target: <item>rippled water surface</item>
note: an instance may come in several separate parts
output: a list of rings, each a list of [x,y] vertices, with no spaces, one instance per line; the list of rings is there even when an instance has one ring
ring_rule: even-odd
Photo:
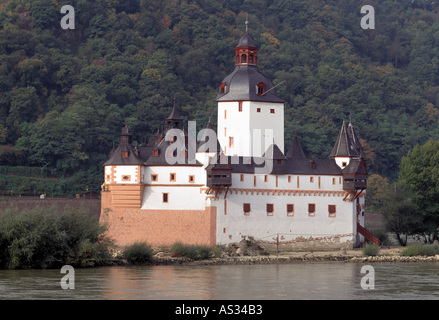
[[[109,267],[85,269],[75,269],[75,290],[65,290],[61,288],[61,280],[64,275],[58,270],[0,270],[0,299],[81,299],[86,300],[97,299],[101,300],[112,299],[162,299],[241,300],[334,299],[439,299],[439,263],[378,263],[372,264],[375,274],[375,290],[364,290],[361,286],[361,280],[366,274],[361,272],[361,267],[365,264],[343,263],[325,263],[305,264],[246,265],[194,266],[154,266],[132,267]]]

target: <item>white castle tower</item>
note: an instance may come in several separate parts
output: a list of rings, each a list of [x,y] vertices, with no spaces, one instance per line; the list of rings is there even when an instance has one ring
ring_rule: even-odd
[[[225,155],[261,157],[268,148],[274,141],[281,151],[284,152],[284,101],[276,96],[273,83],[258,70],[258,48],[250,34],[246,30],[235,49],[236,53],[235,70],[221,82],[218,95],[216,99],[218,103],[218,115],[217,128],[218,140]]]

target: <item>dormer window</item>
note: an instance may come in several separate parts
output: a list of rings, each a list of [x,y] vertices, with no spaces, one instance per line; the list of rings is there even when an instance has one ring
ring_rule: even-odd
[[[226,85],[225,83],[221,83],[220,86],[220,93],[223,94],[225,93]]]
[[[152,156],[157,157],[158,157],[159,153],[159,150],[158,149],[154,149],[152,153]]]
[[[128,158],[128,151],[123,151],[122,154],[122,158]]]
[[[264,95],[266,84],[262,82],[261,82],[259,83],[258,83],[256,87],[257,95]]]

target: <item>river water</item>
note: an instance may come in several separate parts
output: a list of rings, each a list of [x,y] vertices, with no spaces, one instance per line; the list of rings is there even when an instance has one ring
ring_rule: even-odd
[[[363,264],[355,263],[302,263],[255,265],[178,266],[107,267],[83,269],[75,268],[74,273],[74,289],[61,289],[61,279],[66,275],[57,270],[0,270],[0,300],[10,300],[52,299],[59,300],[112,300],[119,299],[152,300],[156,299],[179,300],[249,300],[332,299],[365,300],[363,299],[439,299],[439,263],[418,263],[371,263],[374,273],[362,273]],[[363,290],[361,283],[363,277],[374,275],[374,289]]]

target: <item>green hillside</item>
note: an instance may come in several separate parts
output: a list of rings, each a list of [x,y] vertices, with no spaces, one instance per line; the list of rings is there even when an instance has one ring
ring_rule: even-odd
[[[216,123],[216,97],[218,85],[234,68],[234,47],[245,29],[244,21],[248,12],[250,32],[260,47],[259,62],[260,70],[277,84],[284,81],[277,89],[277,95],[286,101],[285,126],[286,146],[297,131],[308,157],[328,158],[343,120],[352,119],[367,155],[369,173],[377,173],[392,180],[396,178],[401,158],[417,144],[422,144],[430,138],[439,140],[439,7],[436,2],[415,0],[394,1],[320,0],[228,0],[224,1],[208,0],[189,1],[171,0],[94,0],[9,0],[0,3],[0,166],[26,166],[44,168],[68,187],[59,187],[60,193],[72,194],[88,188],[98,190],[103,178],[103,165],[125,122],[131,127],[135,143],[146,144],[168,116],[175,96],[185,120],[196,120],[199,130],[205,126],[209,117]],[[376,29],[364,31],[360,25],[362,15],[359,10],[366,4],[374,6],[376,15]],[[63,5],[72,5],[75,10],[75,30],[63,30],[59,23],[64,15],[59,12]]]

